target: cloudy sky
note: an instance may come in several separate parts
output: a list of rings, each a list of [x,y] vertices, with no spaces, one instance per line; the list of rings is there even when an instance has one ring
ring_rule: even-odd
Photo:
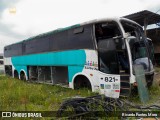
[[[4,52],[3,51],[3,47],[6,45],[23,40],[27,38],[35,35],[53,30],[59,28],[61,28],[75,24],[84,22],[90,20],[100,18],[115,17],[119,17],[130,14],[140,11],[145,10],[149,10],[153,12],[157,12],[160,8],[160,0],[0,0],[0,53]],[[157,13],[160,14],[160,11]]]

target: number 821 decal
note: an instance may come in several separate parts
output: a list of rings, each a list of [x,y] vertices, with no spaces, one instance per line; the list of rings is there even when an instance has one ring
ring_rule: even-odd
[[[104,80],[106,82],[115,82],[119,80],[115,78],[117,77],[105,77]]]

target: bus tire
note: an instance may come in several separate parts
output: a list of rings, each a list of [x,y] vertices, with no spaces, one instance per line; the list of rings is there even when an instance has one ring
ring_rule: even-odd
[[[22,70],[20,73],[20,79],[22,80],[26,80],[26,76],[24,72]]]
[[[92,87],[90,82],[87,77],[83,76],[84,75],[80,75],[76,77],[74,81],[74,89],[86,88],[90,90],[92,90]]]

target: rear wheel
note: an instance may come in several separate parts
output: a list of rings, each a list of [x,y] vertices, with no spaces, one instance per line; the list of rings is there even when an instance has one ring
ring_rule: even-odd
[[[20,79],[22,80],[26,80],[26,77],[24,72],[21,72],[20,75]]]

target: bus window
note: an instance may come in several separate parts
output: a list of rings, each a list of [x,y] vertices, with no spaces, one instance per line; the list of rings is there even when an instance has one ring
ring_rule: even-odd
[[[95,31],[97,43],[99,40],[111,38],[118,36],[121,36],[121,33],[118,27],[117,23],[113,22],[108,22],[104,23],[99,23],[95,25]]]
[[[134,44],[134,45],[132,49],[133,51],[133,55],[132,53],[133,57],[133,60],[140,59],[138,58],[143,58],[147,57],[146,48],[144,44],[145,43],[141,43],[137,42],[135,43]]]
[[[123,72],[128,73],[129,71],[129,64],[127,50],[124,39],[122,39],[122,36],[119,28],[117,24],[118,23],[112,22],[108,22],[104,23],[99,23],[95,25],[95,33],[98,46],[99,66],[99,70],[105,73],[112,74],[118,74]]]
[[[100,56],[99,59],[100,71],[105,72],[103,73],[114,74],[120,73],[119,72],[117,57],[116,50],[116,46],[113,39],[104,39],[106,40],[102,40],[98,42],[99,56]]]
[[[142,28],[137,26],[132,23],[128,22],[122,20],[121,22],[124,29],[125,33],[127,33],[128,38],[127,38],[129,43],[132,56],[133,65],[141,64],[144,68],[145,72],[149,72],[152,68],[152,64],[149,57],[150,53],[149,48],[148,48],[146,39],[144,35],[143,30]]]

